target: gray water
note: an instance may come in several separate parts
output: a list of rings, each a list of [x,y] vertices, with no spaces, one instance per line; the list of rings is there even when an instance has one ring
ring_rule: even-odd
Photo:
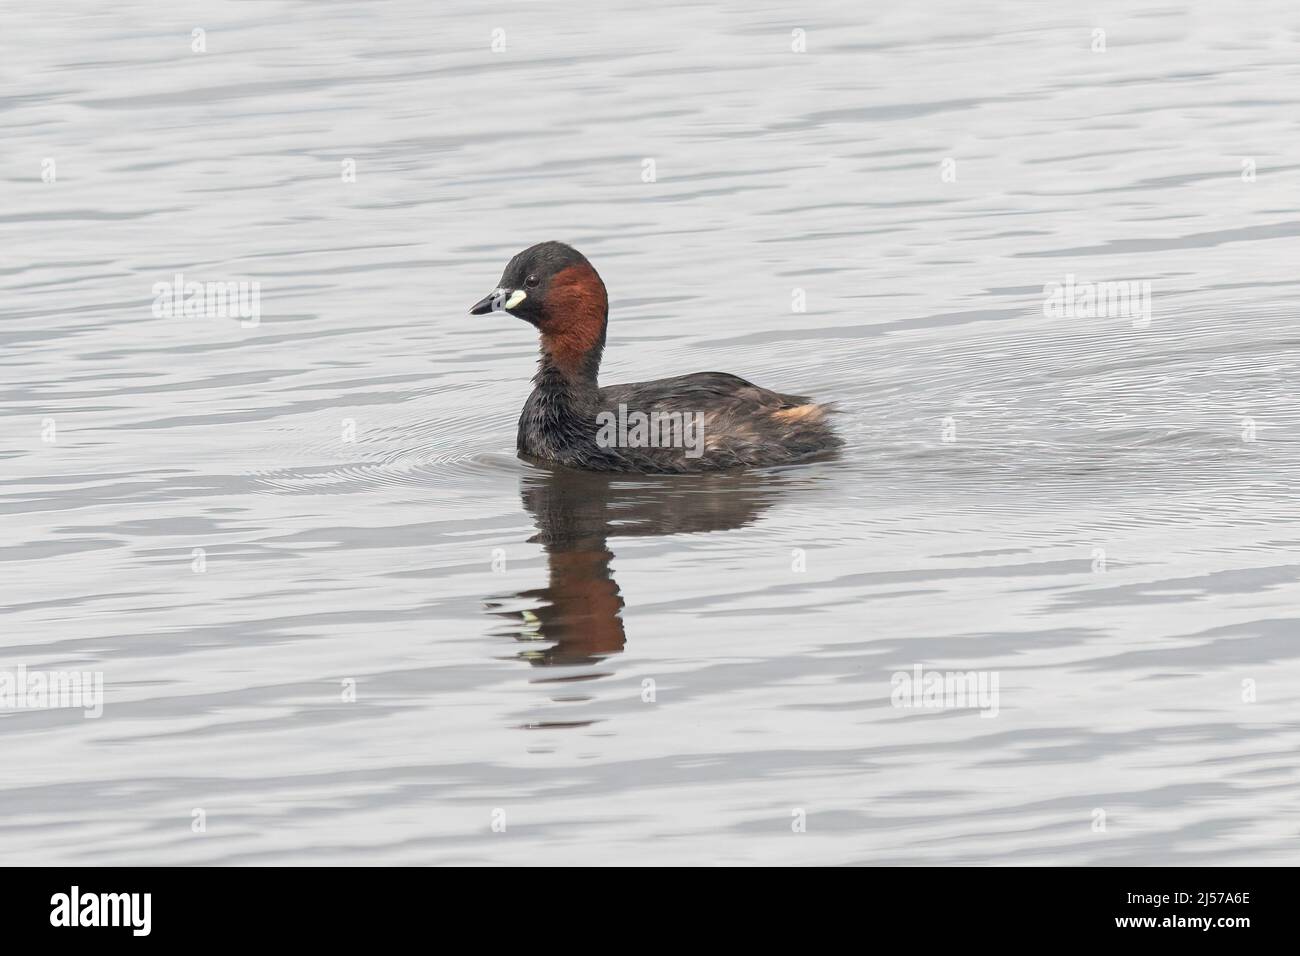
[[[1296,300],[1300,203],[1300,14],[1292,4],[825,4],[95,3],[5,4],[0,42],[0,581],[0,668],[102,673],[103,716],[68,708],[0,711],[0,862],[53,864],[486,863],[904,863],[1099,864],[1300,863],[1300,536]],[[845,452],[833,461],[709,479],[583,478],[516,460],[513,431],[536,355],[532,329],[504,315],[466,316],[516,250],[555,237],[586,252],[612,292],[605,383],[716,369],[838,403]],[[997,676],[998,709],[893,707],[893,675],[916,667]],[[154,315],[155,284],[185,280],[260,283],[259,318]],[[1046,315],[1044,287],[1075,280],[1150,282],[1151,315]]]

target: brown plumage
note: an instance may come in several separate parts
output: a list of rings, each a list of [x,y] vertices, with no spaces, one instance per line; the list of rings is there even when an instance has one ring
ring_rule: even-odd
[[[695,472],[787,463],[830,452],[842,444],[825,418],[829,408],[803,396],[774,392],[727,373],[709,372],[600,388],[596,380],[606,338],[608,303],[604,282],[582,254],[562,243],[548,241],[519,253],[508,263],[498,289],[470,309],[475,315],[504,310],[535,325],[540,334],[540,359],[533,390],[520,416],[517,445],[522,454],[588,470],[652,473]]]

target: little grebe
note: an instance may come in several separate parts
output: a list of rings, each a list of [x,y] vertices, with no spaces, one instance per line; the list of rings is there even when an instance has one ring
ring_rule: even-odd
[[[540,365],[519,421],[517,445],[521,454],[585,470],[648,473],[697,472],[794,462],[837,448],[841,443],[825,419],[828,408],[802,396],[772,392],[728,373],[706,372],[637,383],[598,387],[597,375],[606,337],[608,301],[603,281],[585,257],[566,244],[552,241],[535,245],[516,255],[508,264],[497,289],[472,307],[471,315],[505,311],[534,325],[540,332]]]

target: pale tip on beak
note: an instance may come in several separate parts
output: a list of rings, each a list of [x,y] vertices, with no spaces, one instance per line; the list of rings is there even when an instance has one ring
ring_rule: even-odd
[[[525,290],[509,290],[498,288],[471,307],[470,314],[481,315],[496,311],[507,311],[516,307],[525,300],[527,296]]]

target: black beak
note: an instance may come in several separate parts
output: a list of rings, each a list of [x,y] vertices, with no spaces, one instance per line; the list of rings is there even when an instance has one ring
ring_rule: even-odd
[[[499,291],[494,291],[470,308],[470,314],[475,315],[480,315],[487,314],[501,307],[502,303],[502,298]]]

